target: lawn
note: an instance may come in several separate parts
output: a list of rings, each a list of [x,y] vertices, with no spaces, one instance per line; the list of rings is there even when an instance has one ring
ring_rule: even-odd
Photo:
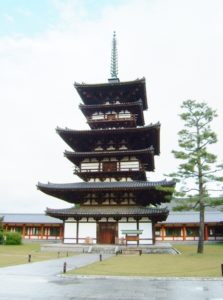
[[[213,245],[205,245],[205,254],[196,254],[196,245],[177,245],[174,247],[182,253],[180,255],[162,254],[143,254],[142,256],[136,255],[120,255],[113,257],[110,259],[95,263],[82,268],[70,271],[69,274],[92,275],[107,275],[130,276],[176,277],[217,277],[222,276],[221,271],[221,265],[223,262],[223,244],[217,244]]]
[[[31,262],[34,262],[58,258],[58,253],[56,252],[41,252],[40,248],[40,244],[39,244],[29,243],[31,244],[15,245],[11,246],[9,245],[0,245],[0,267],[15,265],[28,263],[28,256],[30,253],[31,257]],[[63,257],[67,255],[67,253],[65,252],[60,252],[59,257]]]

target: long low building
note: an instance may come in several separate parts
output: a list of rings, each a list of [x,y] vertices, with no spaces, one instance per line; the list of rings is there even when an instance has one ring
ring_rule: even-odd
[[[22,214],[4,213],[0,215],[2,219],[4,230],[8,231],[21,233],[23,239],[34,240],[54,240],[63,241],[64,237],[64,225],[63,221],[43,214]],[[170,212],[170,213],[166,221],[156,224],[155,231],[155,235],[156,241],[192,241],[198,240],[199,224],[199,212],[186,212]],[[207,241],[223,241],[223,212],[219,211],[206,211],[205,216],[205,234],[204,239]],[[91,240],[91,236],[86,236],[82,243],[89,243]]]
[[[186,212],[170,212],[169,216],[168,216],[167,220],[161,223],[157,224],[156,229],[156,241],[189,241],[198,240],[199,230],[199,212],[188,211]],[[204,240],[209,241],[219,240],[223,240],[223,212],[219,211],[205,211],[205,223]]]
[[[44,214],[28,214],[30,213],[25,214],[21,213],[22,214],[5,213],[7,214],[0,214],[0,218],[2,219],[3,225],[4,230],[13,232],[17,232],[21,233],[23,239],[42,240],[63,240],[63,221],[52,217],[50,217]]]

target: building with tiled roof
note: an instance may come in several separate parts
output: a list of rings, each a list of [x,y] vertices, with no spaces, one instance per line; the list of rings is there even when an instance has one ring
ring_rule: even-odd
[[[56,218],[51,217],[44,214],[24,213],[0,213],[0,219],[2,219],[4,230],[14,232],[19,232],[23,239],[32,240],[43,240],[48,241],[46,240],[52,241],[56,240],[60,241],[63,240],[63,221]]]
[[[80,209],[78,210],[74,208],[57,210],[58,219],[44,214],[21,214],[5,213],[0,214],[0,218],[3,222],[4,229],[8,231],[16,231],[21,233],[23,239],[51,241],[63,241],[64,237],[64,221],[69,215],[78,214],[82,217],[88,217],[93,214],[96,219],[102,212],[105,215],[112,215],[117,219],[124,216],[125,218],[128,212],[128,217],[136,216],[139,211],[139,208],[130,208],[128,211],[124,209],[111,208],[107,207],[108,213],[105,208],[99,212],[96,206],[95,210],[84,210]],[[179,242],[196,241],[198,240],[199,221],[199,213],[194,211],[176,212],[171,211],[165,221],[158,222],[155,227],[155,237],[156,241],[172,242],[173,241]],[[223,211],[210,211],[206,210],[205,215],[205,235],[204,237],[205,241],[223,241]],[[150,215],[154,212],[152,208],[147,210]],[[87,238],[86,241],[90,242]],[[147,213],[145,210],[143,213]]]

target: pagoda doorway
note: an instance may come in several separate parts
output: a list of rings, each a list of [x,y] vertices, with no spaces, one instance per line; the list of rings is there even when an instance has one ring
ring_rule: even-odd
[[[118,229],[117,223],[113,222],[98,222],[97,225],[97,243],[100,244],[115,244],[115,238],[117,234],[117,227]]]
[[[117,171],[117,162],[103,162],[103,172],[113,172]]]

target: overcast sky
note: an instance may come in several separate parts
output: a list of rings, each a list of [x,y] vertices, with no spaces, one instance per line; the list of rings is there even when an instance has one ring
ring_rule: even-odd
[[[64,150],[69,148],[55,132],[56,126],[76,129],[87,128],[85,119],[77,108],[81,101],[73,86],[74,81],[89,83],[107,82],[110,75],[110,60],[112,36],[114,29],[117,33],[119,64],[119,78],[123,81],[133,80],[144,76],[146,78],[149,110],[145,112],[146,124],[161,121],[161,156],[156,158],[156,174],[147,174],[151,180],[159,180],[164,178],[163,174],[175,171],[176,165],[171,150],[177,148],[177,133],[182,126],[179,116],[180,106],[184,100],[191,99],[207,102],[209,106],[217,110],[219,116],[212,125],[218,136],[218,144],[212,149],[219,157],[219,161],[223,160],[222,120],[223,108],[223,0],[62,0],[8,0],[0,2],[0,50],[1,148],[1,163],[0,212],[22,212],[43,213],[47,207],[54,208],[70,207],[67,203],[44,194],[36,189],[37,181],[61,183],[79,181],[73,174],[73,166],[63,155]]]

